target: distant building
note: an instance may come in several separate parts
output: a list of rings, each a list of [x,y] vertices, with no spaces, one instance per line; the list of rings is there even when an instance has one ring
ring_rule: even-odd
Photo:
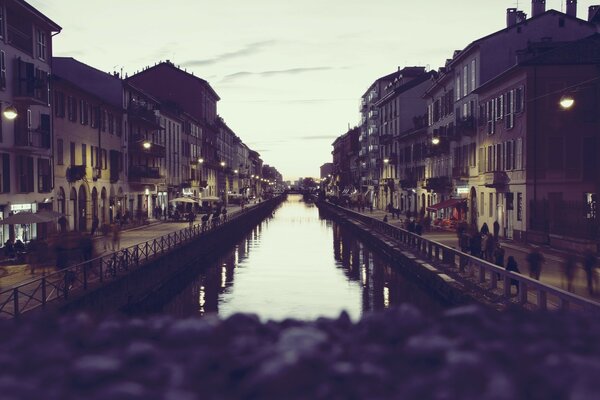
[[[333,173],[333,163],[329,162],[328,163],[324,163],[324,164],[320,166],[320,178],[323,179],[324,179],[331,176]]]

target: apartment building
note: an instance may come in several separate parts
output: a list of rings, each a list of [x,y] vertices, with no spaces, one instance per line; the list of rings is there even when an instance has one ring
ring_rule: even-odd
[[[123,173],[123,155],[124,143],[123,132],[124,116],[122,83],[118,76],[111,75],[95,69],[72,58],[54,57],[53,62],[52,85],[54,140],[54,170],[56,210],[66,215],[69,229],[83,232],[89,230],[95,216],[100,223],[111,223],[118,212],[123,213],[125,195],[127,188]]]
[[[29,4],[20,0],[5,0],[0,3],[0,103],[2,112],[0,122],[0,218],[5,218],[12,214],[24,211],[34,212],[41,209],[52,209],[53,203],[52,150],[52,134],[49,92],[49,76],[51,72],[52,48],[52,36],[61,31],[61,27]],[[4,242],[10,238],[14,239],[29,240],[38,236],[38,228],[34,223],[25,225],[3,225],[0,229],[0,242]],[[4,112],[12,110],[12,115]],[[46,232],[39,232],[42,236]]]

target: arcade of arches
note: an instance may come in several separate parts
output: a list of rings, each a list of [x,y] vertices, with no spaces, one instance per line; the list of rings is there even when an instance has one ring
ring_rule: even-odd
[[[57,211],[65,215],[67,219],[67,229],[84,232],[91,229],[93,217],[98,217],[100,225],[107,223],[112,223],[115,215],[119,212],[123,212],[123,205],[127,203],[124,200],[123,189],[119,187],[117,193],[112,185],[107,191],[107,187],[92,187],[91,190],[87,182],[71,186],[68,190],[68,198],[66,195],[67,191],[62,187],[57,187]]]

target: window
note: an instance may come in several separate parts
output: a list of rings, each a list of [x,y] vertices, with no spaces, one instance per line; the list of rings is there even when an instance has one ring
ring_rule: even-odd
[[[79,115],[80,123],[83,125],[88,125],[89,121],[89,109],[88,102],[84,100],[80,100],[79,108]]]
[[[37,57],[41,60],[46,60],[46,32],[45,32],[38,28],[37,33]]]
[[[595,193],[584,193],[584,199],[585,211],[586,209],[585,215],[586,219],[594,219],[594,221],[597,217],[597,200],[596,202],[597,197]]]
[[[86,166],[87,164],[87,148],[86,144],[82,144],[81,146],[82,152],[82,164],[80,165]]]
[[[514,109],[517,114],[522,112],[523,110],[524,99],[523,98],[523,87],[520,87],[515,90]]]
[[[476,164],[476,142],[475,144],[474,142],[469,144],[469,165],[470,167],[474,167]]]
[[[495,120],[494,116],[495,110],[495,102],[494,100],[490,100],[486,102],[486,113],[487,127],[487,131],[488,135],[493,134],[494,134],[495,130]]]
[[[64,165],[64,152],[63,145],[64,147],[63,139],[57,139],[56,153],[57,155],[57,164],[60,165]]]
[[[63,92],[55,92],[54,98],[55,100],[54,108],[56,117],[60,117],[64,118],[65,116],[65,96]]]
[[[471,62],[471,90],[475,90],[476,88],[476,61],[474,58]]]
[[[27,109],[27,128],[31,130],[32,126],[32,113],[31,109]]]
[[[102,169],[106,170],[108,166],[107,151],[106,149],[101,149],[101,153]]]
[[[46,193],[51,191],[51,167],[49,159],[38,159],[38,193]]]
[[[67,112],[68,120],[73,122],[78,120],[77,119],[77,102],[75,98],[71,96],[67,96]]]
[[[34,186],[33,163],[33,159],[34,158],[20,155],[17,155],[16,166],[17,186],[17,191],[20,193],[28,193],[33,192]]]
[[[512,129],[514,126],[514,90],[510,90],[510,91],[506,93],[505,98],[506,98],[505,107],[505,116],[506,114],[505,123],[505,127],[508,131],[508,129]]]
[[[459,73],[456,77],[455,90],[456,95],[456,99],[454,100],[460,100],[461,96],[460,76],[460,74]]]
[[[70,142],[70,165],[72,166],[76,165],[75,143],[74,142]]]
[[[489,193],[489,217],[493,217],[493,215],[494,193]]]
[[[523,217],[522,213],[523,205],[522,193],[517,193],[517,219],[518,221],[522,221]]]
[[[469,82],[468,65],[468,64],[463,66],[463,94],[466,95],[469,93],[468,82]]]
[[[514,151],[515,155],[514,169],[520,170],[523,169],[522,156],[523,149],[522,148],[522,139],[520,138],[516,140],[515,145]]]
[[[479,215],[483,216],[484,215],[485,207],[485,203],[484,192],[481,192],[480,195],[480,202]]]
[[[491,146],[487,146],[487,156],[486,171],[484,172],[488,172],[492,171],[493,153],[493,147]]]
[[[4,38],[4,30],[5,32],[4,25],[5,27],[4,20],[5,22],[4,15],[4,8],[2,7],[0,7],[0,38]]]
[[[0,90],[5,90],[7,82],[6,81],[6,68],[5,53],[4,51],[0,51]]]
[[[507,170],[512,170],[514,167],[514,163],[513,156],[514,158],[513,147],[513,141],[507,141],[505,144],[505,155],[506,153],[505,168]]]
[[[2,169],[0,173],[1,177],[0,178],[0,193],[10,193],[10,155],[6,153],[1,155],[1,164],[0,166]]]

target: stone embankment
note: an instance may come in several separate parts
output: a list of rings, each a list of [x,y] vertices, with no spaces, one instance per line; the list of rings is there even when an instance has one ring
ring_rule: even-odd
[[[411,306],[403,306],[380,313],[369,314],[354,323],[345,313],[336,319],[305,321],[290,320],[261,322],[256,316],[237,314],[223,320],[216,317],[178,319],[168,316],[157,316],[139,319],[109,316],[98,320],[83,313],[57,318],[45,316],[14,321],[0,321],[0,396],[4,399],[179,399],[448,399],[531,399],[562,399],[579,400],[600,398],[600,320],[594,315],[509,312],[500,313],[473,306],[452,309],[435,318],[424,315]]]

